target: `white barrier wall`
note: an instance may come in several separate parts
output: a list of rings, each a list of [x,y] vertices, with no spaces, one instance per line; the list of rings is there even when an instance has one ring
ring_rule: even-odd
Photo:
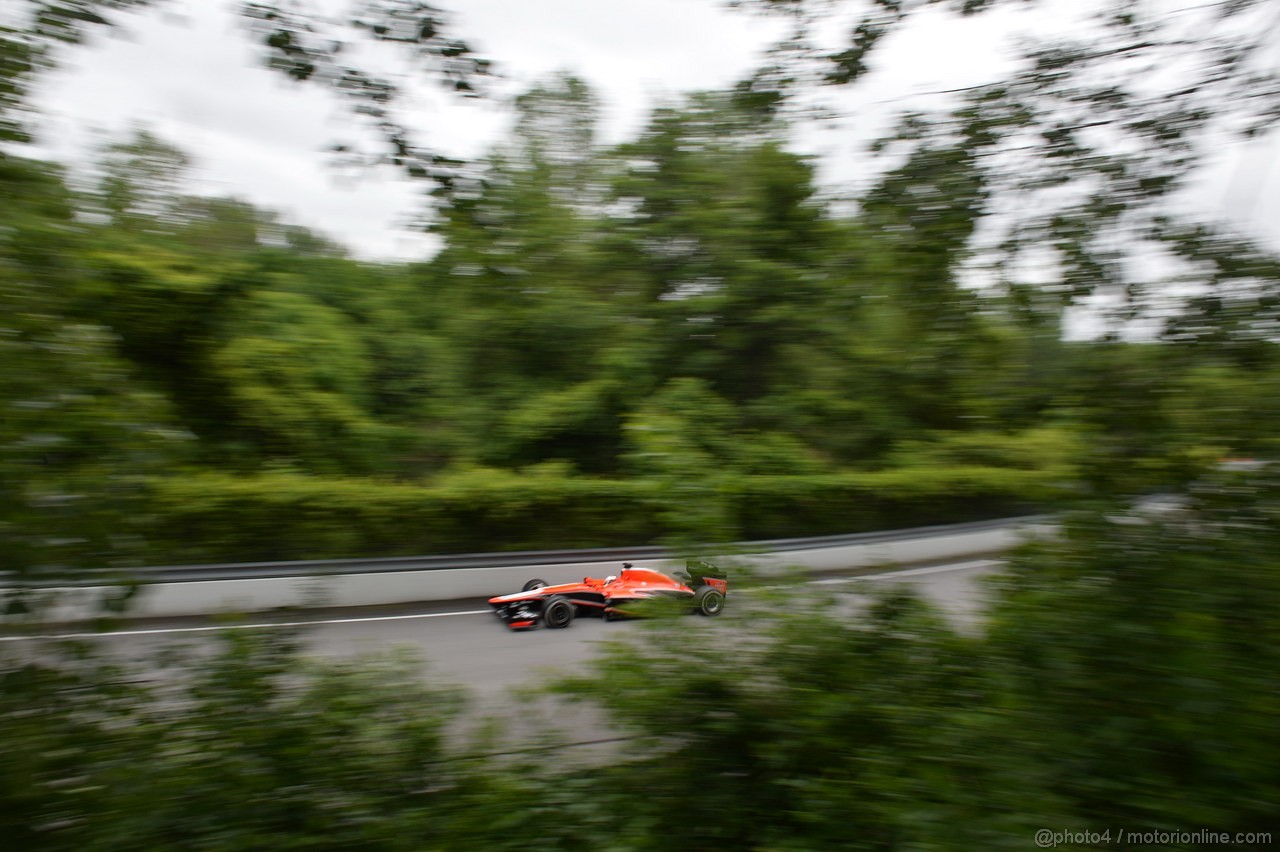
[[[527,580],[536,576],[553,584],[618,573],[619,562],[597,562],[541,565],[407,571],[301,577],[159,583],[144,585],[130,610],[131,617],[158,617],[257,612],[283,607],[355,607],[402,603],[483,598],[519,590]],[[766,573],[799,567],[816,574],[845,572],[863,568],[901,566],[977,556],[1007,550],[1028,535],[1048,529],[1045,525],[1011,524],[1006,527],[873,543],[729,557]],[[58,603],[49,619],[56,621],[77,621],[93,615],[93,602],[108,590],[100,588],[57,589]],[[636,566],[664,570],[682,566],[663,560],[634,560]]]

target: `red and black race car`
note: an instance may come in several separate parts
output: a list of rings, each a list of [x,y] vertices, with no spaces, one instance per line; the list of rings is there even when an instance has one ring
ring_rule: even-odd
[[[549,628],[567,628],[577,615],[594,615],[609,619],[637,614],[627,606],[654,599],[687,600],[690,610],[708,616],[718,615],[724,608],[727,591],[727,576],[706,562],[689,562],[687,572],[677,572],[675,579],[655,570],[635,567],[625,562],[619,575],[602,578],[585,578],[579,582],[551,586],[539,579],[530,580],[520,592],[491,598],[489,602],[498,617],[511,629],[526,629],[542,624]]]

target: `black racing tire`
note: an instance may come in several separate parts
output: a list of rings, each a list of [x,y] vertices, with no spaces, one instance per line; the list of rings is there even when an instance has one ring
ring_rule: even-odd
[[[523,592],[527,592],[546,587],[549,585],[545,580],[534,578],[525,583],[521,590]]]
[[[702,615],[710,617],[717,616],[722,612],[725,604],[725,595],[710,585],[703,585],[694,594],[694,611]]]
[[[558,629],[569,627],[573,620],[575,613],[573,604],[566,598],[558,596],[553,596],[545,602],[542,614],[542,622],[547,628]]]

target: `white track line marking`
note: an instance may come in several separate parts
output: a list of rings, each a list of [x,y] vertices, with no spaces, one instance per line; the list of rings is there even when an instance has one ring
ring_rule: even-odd
[[[104,638],[187,633],[216,632],[241,629],[296,627],[422,619],[485,614],[491,610],[471,610],[439,613],[425,613],[389,616],[378,616],[304,621],[217,625],[82,633],[0,636],[0,642],[32,640],[99,639]],[[837,585],[865,581],[913,577],[993,566],[999,561],[989,559],[875,574],[807,581],[805,585]],[[786,589],[788,584],[753,588],[749,591],[760,591]]]
[[[43,639],[89,639],[181,633],[216,632],[241,629],[294,627],[419,619],[481,614],[488,613],[489,609],[438,613],[426,613],[402,615],[304,621],[216,625],[192,627],[165,628],[84,633],[56,634],[0,637],[0,641],[13,641]]]
[[[933,566],[874,574],[806,581],[805,585],[839,585],[866,581],[905,578],[995,566],[999,564],[998,560],[985,559],[961,563],[950,563],[945,565]],[[768,586],[756,587],[746,591],[769,591],[790,588],[788,583]]]
[[[999,564],[999,560],[984,559],[961,563],[950,563],[945,565],[933,566],[867,575],[811,581],[814,585],[826,585],[871,580],[890,579],[919,576],[995,566]]]

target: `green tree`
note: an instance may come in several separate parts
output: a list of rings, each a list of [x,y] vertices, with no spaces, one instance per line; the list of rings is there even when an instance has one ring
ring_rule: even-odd
[[[99,164],[101,175],[95,193],[100,200],[104,211],[116,228],[135,228],[146,222],[155,225],[164,221],[181,196],[181,183],[190,165],[190,159],[182,151],[160,139],[146,128],[134,130],[132,138],[104,146]]]
[[[1276,405],[1280,395],[1280,369],[1239,371],[1225,364],[1197,363],[1179,377],[1164,403],[1172,436],[1184,453],[1204,456],[1204,462],[1225,457],[1275,459],[1280,448],[1280,408]]]
[[[270,456],[298,459],[313,470],[323,470],[334,464],[365,470],[378,449],[379,426],[368,413],[371,366],[368,352],[355,327],[342,314],[300,294],[263,289],[248,295],[227,318],[234,331],[224,332],[220,346],[210,354],[212,367],[227,389],[229,409],[235,412],[237,426]]]
[[[826,278],[821,259],[826,237],[822,206],[815,201],[812,166],[781,148],[778,127],[759,129],[723,97],[705,94],[681,106],[659,109],[639,140],[622,146],[614,155],[623,165],[614,181],[615,213],[609,245],[616,265],[630,272],[639,302],[636,310],[653,324],[661,359],[654,367],[662,379],[684,376],[704,380],[718,393],[741,405],[766,396],[789,378],[788,344],[803,343],[820,313]]]
[[[489,463],[526,464],[550,458],[565,460],[592,472],[614,468],[621,435],[618,402],[622,382],[638,378],[618,372],[635,336],[624,319],[626,306],[611,297],[611,272],[599,255],[592,206],[596,154],[590,145],[595,123],[595,97],[577,80],[563,76],[520,97],[514,136],[493,153],[482,191],[475,198],[446,212],[438,229],[447,245],[431,265],[438,332],[449,345],[437,364],[440,405],[462,457]]]
[[[1164,276],[1148,273],[1153,254],[1182,267],[1182,274],[1210,286],[1216,278],[1198,273],[1227,244],[1181,239],[1201,228],[1231,231],[1189,211],[1184,196],[1198,169],[1229,141],[1267,135],[1280,117],[1280,74],[1268,56],[1274,45],[1274,23],[1268,16],[1268,4],[1255,0],[1170,7],[1115,1],[1100,5],[1072,28],[1033,33],[1022,42],[1020,65],[1001,79],[951,92],[959,105],[915,113],[909,103],[895,147],[901,154],[960,142],[965,155],[974,161],[989,199],[982,212],[971,265],[1016,281],[1016,270],[1032,263],[1054,272],[1039,288],[1067,304],[1101,293],[1118,306],[1118,320],[1165,309]],[[747,0],[736,5],[790,17],[796,30],[770,58],[775,70],[756,78],[757,96],[790,97],[818,78],[827,86],[856,86],[864,81],[884,40],[929,8],[972,17],[1015,5],[995,0],[875,0],[866,3]],[[847,40],[832,49],[824,48],[823,28],[852,19]],[[871,151],[882,154],[886,140],[879,140]]]
[[[127,367],[113,352],[111,331],[68,314],[65,300],[82,270],[76,265],[84,234],[73,218],[68,192],[58,173],[41,165],[9,157],[0,159],[0,186],[7,201],[0,213],[0,318],[0,404],[7,414],[0,420],[0,546],[6,568],[22,581],[89,568],[124,570],[145,554],[146,491],[144,477],[167,464],[176,433],[161,402],[134,383]]]

